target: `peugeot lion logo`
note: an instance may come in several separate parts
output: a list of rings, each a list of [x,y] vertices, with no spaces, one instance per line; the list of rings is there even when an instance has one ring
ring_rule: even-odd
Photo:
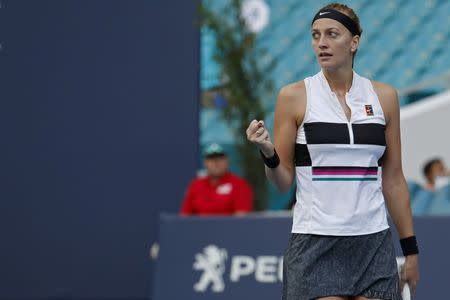
[[[195,261],[193,265],[194,270],[199,270],[203,272],[198,282],[194,286],[194,290],[198,292],[205,292],[210,285],[213,292],[223,292],[225,287],[223,276],[225,269],[225,262],[227,258],[227,252],[225,249],[221,249],[214,245],[208,245],[203,249],[203,253],[198,253],[195,257]]]

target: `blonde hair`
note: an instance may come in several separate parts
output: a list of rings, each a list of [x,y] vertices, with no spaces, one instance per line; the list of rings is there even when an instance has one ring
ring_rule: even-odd
[[[356,23],[357,28],[361,35],[363,31],[361,27],[359,18],[356,14],[353,9],[348,6],[344,4],[338,3],[330,3],[319,9],[319,11],[321,11],[327,9],[332,9],[340,12],[346,15]]]

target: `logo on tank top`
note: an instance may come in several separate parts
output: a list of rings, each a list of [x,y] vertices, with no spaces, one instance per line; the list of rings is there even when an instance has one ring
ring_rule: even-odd
[[[367,116],[372,116],[374,115],[372,105],[365,105],[365,111]]]

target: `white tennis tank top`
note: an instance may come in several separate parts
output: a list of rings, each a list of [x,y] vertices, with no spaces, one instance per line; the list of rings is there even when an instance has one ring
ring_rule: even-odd
[[[305,79],[307,98],[306,110],[303,122],[297,132],[295,151],[296,177],[297,189],[294,210],[292,232],[326,235],[360,235],[378,232],[388,228],[384,198],[382,192],[382,170],[379,161],[385,150],[385,118],[377,96],[370,81],[353,72],[353,80],[351,88],[345,97],[347,104],[351,110],[351,120],[348,120],[337,97],[332,91],[322,71],[314,76]]]

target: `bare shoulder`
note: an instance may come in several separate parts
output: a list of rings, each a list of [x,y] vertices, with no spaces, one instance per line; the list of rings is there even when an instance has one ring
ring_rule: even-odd
[[[303,80],[285,86],[280,90],[277,102],[276,112],[277,111],[282,114],[283,117],[291,117],[296,120],[297,125],[301,124],[305,113],[306,107],[306,87]]]
[[[286,85],[285,86],[281,88],[279,96],[283,99],[294,100],[302,100],[306,95],[306,87],[304,82],[303,80],[297,82]]]
[[[376,93],[379,98],[379,100],[384,102],[389,101],[387,102],[392,102],[397,100],[397,92],[395,88],[388,84],[371,80],[372,84]]]
[[[395,115],[399,108],[398,98],[397,91],[395,88],[388,84],[376,81],[372,81],[372,84],[377,95],[384,113],[387,123],[390,120],[392,115]]]

